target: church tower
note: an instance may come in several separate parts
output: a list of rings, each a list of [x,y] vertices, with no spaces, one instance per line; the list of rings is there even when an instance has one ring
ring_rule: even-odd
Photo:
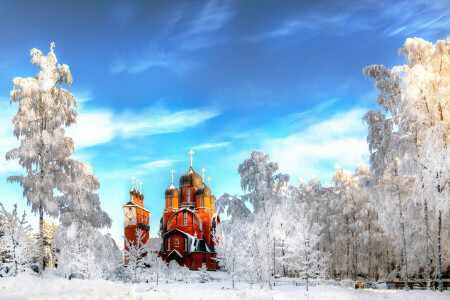
[[[187,172],[182,175],[179,180],[179,189],[176,188],[173,182],[174,176],[174,170],[171,170],[172,181],[169,187],[165,191],[165,207],[160,224],[160,232],[162,240],[162,245],[160,253],[161,257],[166,261],[176,260],[179,264],[194,269],[201,268],[204,263],[209,270],[214,270],[217,268],[216,255],[214,248],[213,234],[220,220],[214,209],[214,202],[215,198],[212,194],[209,185],[205,185],[205,169],[201,170],[202,176],[197,173],[193,168],[192,164],[194,151],[189,151],[190,159],[190,166]]]
[[[149,224],[149,220],[150,212],[144,208],[143,200],[144,202],[144,196],[141,192],[142,184],[139,180],[132,177],[132,187],[129,193],[130,195],[130,200],[123,206],[124,212],[124,237],[128,240],[136,243],[136,228],[143,230],[144,234],[143,240],[143,244],[147,243],[149,236],[149,232],[150,228]],[[128,249],[124,240],[124,246],[125,250],[129,250]],[[124,258],[124,263],[126,266],[128,262]]]

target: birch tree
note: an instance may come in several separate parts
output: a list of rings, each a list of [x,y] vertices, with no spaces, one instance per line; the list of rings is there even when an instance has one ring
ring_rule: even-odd
[[[14,135],[22,141],[19,147],[11,150],[6,154],[6,160],[18,159],[19,163],[25,171],[25,175],[8,176],[8,182],[17,182],[23,187],[23,195],[34,212],[39,214],[39,274],[42,275],[45,252],[43,238],[43,227],[44,213],[53,217],[57,217],[59,213],[57,199],[55,191],[64,189],[66,168],[70,153],[76,149],[72,139],[64,136],[64,128],[76,122],[76,98],[67,90],[61,87],[65,84],[70,85],[73,80],[68,66],[58,64],[54,51],[54,42],[50,47],[50,51],[46,57],[41,51],[33,48],[30,52],[32,57],[31,63],[36,64],[39,71],[35,77],[22,78],[18,77],[13,79],[14,88],[11,92],[10,103],[18,102],[18,111],[12,121],[14,125]]]

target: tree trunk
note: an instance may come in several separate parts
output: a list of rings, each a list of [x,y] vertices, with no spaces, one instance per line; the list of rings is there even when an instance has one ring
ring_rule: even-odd
[[[308,291],[309,279],[308,281],[309,277],[307,273],[306,278],[306,291]]]
[[[437,241],[438,261],[438,290],[439,292],[443,292],[442,270],[441,267],[441,237],[440,239],[441,231],[441,212],[439,209],[438,218],[438,224]]]
[[[430,277],[429,266],[428,239],[429,234],[428,221],[427,202],[426,198],[424,198],[424,211],[425,231],[425,254],[426,258],[425,271],[426,289],[429,290],[430,288]]]
[[[404,289],[407,291],[409,290],[408,284],[408,280],[407,273],[408,275],[407,266],[407,256],[406,245],[405,228],[403,218],[403,208],[401,200],[400,194],[398,194],[399,205],[400,221],[401,230],[402,238],[402,245],[403,265],[403,271],[404,275],[405,285]]]
[[[39,206],[39,276],[42,280],[43,276],[44,260],[44,248],[43,229],[43,219],[44,221],[43,215],[44,215],[43,211],[42,200]]]

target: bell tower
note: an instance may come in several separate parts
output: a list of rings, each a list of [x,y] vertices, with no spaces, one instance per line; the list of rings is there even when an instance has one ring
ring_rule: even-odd
[[[150,212],[144,208],[143,199],[144,201],[144,196],[141,191],[143,183],[137,179],[132,176],[132,187],[129,193],[130,197],[129,201],[123,206],[124,212],[124,237],[129,241],[135,244],[136,242],[136,229],[141,229],[144,233],[142,242],[145,244],[147,243],[149,236],[149,229],[150,231],[149,220]],[[124,246],[125,250],[129,250],[128,249],[124,240]],[[126,266],[128,262],[124,258],[124,263]]]

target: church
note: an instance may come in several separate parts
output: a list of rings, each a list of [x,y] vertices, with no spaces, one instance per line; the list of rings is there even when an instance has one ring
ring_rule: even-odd
[[[159,255],[167,262],[174,260],[183,266],[193,269],[200,269],[204,263],[208,270],[217,270],[217,263],[213,235],[220,220],[214,209],[215,196],[211,194],[210,183],[205,184],[205,169],[201,170],[202,176],[195,171],[192,165],[194,151],[189,151],[190,159],[190,169],[179,178],[179,190],[174,184],[174,170],[170,171],[172,179],[170,185],[165,191],[165,207],[162,214],[159,232],[161,239],[149,239],[149,211],[144,208],[143,201],[144,197],[137,185],[143,184],[136,180],[136,189],[134,185],[135,181],[133,177],[133,186],[130,192],[130,199],[124,206],[124,230],[125,238],[131,241],[136,241],[136,228],[143,229],[144,235],[143,242],[150,251],[159,248]],[[159,245],[149,245],[153,243],[159,243]],[[124,265],[128,264],[124,259]]]
[[[160,232],[162,240],[161,255],[165,261],[175,260],[181,265],[187,266],[192,269],[200,269],[204,263],[208,270],[216,270],[217,264],[215,257],[213,234],[220,220],[218,215],[215,211],[214,206],[215,197],[211,192],[209,185],[205,185],[205,169],[201,169],[202,177],[193,169],[192,163],[193,159],[192,154],[194,153],[191,149],[190,153],[190,169],[179,178],[179,189],[173,184],[174,170],[171,171],[172,177],[172,183],[165,191],[165,208],[160,223]]]

